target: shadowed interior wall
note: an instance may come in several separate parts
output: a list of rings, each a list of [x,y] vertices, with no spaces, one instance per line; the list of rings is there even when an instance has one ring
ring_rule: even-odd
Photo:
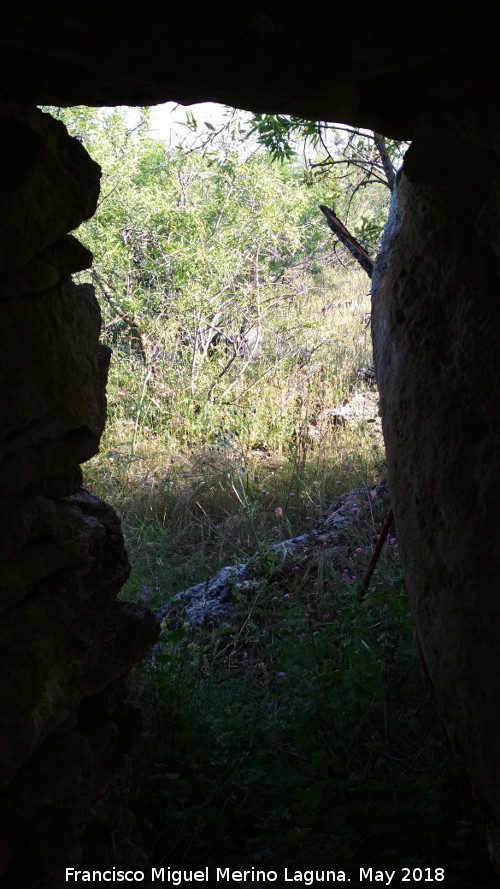
[[[148,612],[115,602],[128,569],[117,519],[109,507],[81,490],[79,464],[96,452],[105,417],[104,385],[109,354],[98,345],[99,319],[92,288],[72,285],[69,274],[90,264],[91,258],[67,233],[93,212],[98,192],[98,171],[81,146],[66,135],[63,127],[33,109],[36,102],[104,104],[218,100],[261,111],[280,111],[374,127],[388,135],[413,139],[399,186],[403,220],[387,272],[374,297],[373,330],[391,491],[406,579],[428,682],[456,749],[468,767],[488,825],[491,855],[500,874],[499,752],[500,686],[497,592],[500,561],[496,520],[500,478],[499,312],[500,188],[497,178],[500,129],[498,38],[489,3],[477,3],[473,11],[450,2],[389,3],[377,17],[367,0],[296,17],[284,2],[257,2],[236,13],[233,4],[159,5],[146,0],[139,10],[106,6],[58,10],[22,3],[2,16],[1,109],[0,295],[5,332],[1,361],[0,491],[2,498],[2,588],[0,632],[4,682],[0,691],[3,724],[0,805],[0,869],[5,885],[58,887],[60,865],[141,859],[133,821],[125,806],[129,747],[141,724],[137,684],[127,671],[155,640],[156,624]]]
[[[80,464],[96,453],[105,422],[105,388],[110,351],[99,344],[100,312],[91,286],[73,284],[70,273],[89,267],[92,255],[66,232],[94,212],[99,189],[100,170],[62,125],[36,110],[4,106],[0,117],[1,141],[8,165],[2,191],[0,304],[4,337],[0,360],[1,397],[0,408],[0,553],[1,562],[0,661],[3,680],[0,686],[0,879],[3,886],[59,886],[62,867],[85,863],[104,866],[112,860],[146,861],[133,818],[124,804],[131,763],[127,754],[142,726],[141,687],[129,667],[144,655],[157,636],[156,620],[147,610],[115,601],[129,570],[119,522],[111,507],[81,488]]]

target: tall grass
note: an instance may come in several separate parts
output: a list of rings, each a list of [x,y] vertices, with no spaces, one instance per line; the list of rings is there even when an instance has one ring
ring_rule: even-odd
[[[190,355],[157,356],[153,365],[146,369],[132,353],[114,353],[108,391],[108,423],[99,455],[86,466],[86,483],[118,508],[133,557],[134,572],[125,593],[131,597],[146,585],[167,597],[190,581],[216,569],[221,562],[240,560],[255,551],[256,537],[266,544],[308,526],[344,490],[374,481],[384,454],[378,423],[363,421],[344,426],[328,413],[356,391],[366,389],[376,411],[376,396],[359,377],[359,369],[371,363],[370,333],[365,320],[369,307],[365,274],[338,270],[322,276],[315,289],[306,292],[303,300],[277,307],[261,352],[223,402],[202,399],[218,372],[218,355],[207,366],[198,397],[192,398],[189,388]]]

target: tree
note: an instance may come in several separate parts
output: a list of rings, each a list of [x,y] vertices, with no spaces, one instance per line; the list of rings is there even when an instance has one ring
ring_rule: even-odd
[[[130,124],[125,110],[66,109],[58,113],[103,167],[102,192],[96,215],[80,229],[81,238],[94,254],[92,276],[101,300],[106,332],[111,343],[135,353],[153,375],[158,362],[170,364],[173,372],[188,372],[191,401],[225,400],[266,347],[271,353],[277,336],[287,337],[293,350],[293,331],[281,332],[275,309],[300,297],[305,272],[329,250],[328,237],[315,217],[319,194],[315,186],[305,185],[303,175],[290,163],[271,163],[265,151],[245,157],[240,154],[241,134],[236,130],[201,153],[169,148],[148,136],[148,114],[143,110],[138,123]]]
[[[363,213],[360,221],[351,226],[350,217],[354,199],[360,190],[381,186],[391,193],[395,185],[396,174],[408,144],[387,139],[380,134],[322,121],[308,121],[296,116],[253,114],[246,135],[247,139],[254,136],[259,144],[263,145],[274,159],[292,158],[300,147],[307,179],[322,177],[344,182],[348,197],[347,204],[340,213],[348,236],[347,244],[340,231],[340,241],[352,252],[348,240],[353,237],[367,250],[377,248],[387,216],[389,200],[383,201],[383,211],[376,214]],[[368,268],[362,257],[354,255],[366,272]],[[332,220],[325,214],[330,225]]]

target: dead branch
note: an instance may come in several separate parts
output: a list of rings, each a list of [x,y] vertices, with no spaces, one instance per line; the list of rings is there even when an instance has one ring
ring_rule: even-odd
[[[348,250],[371,279],[374,264],[374,260],[369,255],[359,242],[354,238],[332,210],[321,204],[320,209],[326,217],[329,226],[341,242]]]

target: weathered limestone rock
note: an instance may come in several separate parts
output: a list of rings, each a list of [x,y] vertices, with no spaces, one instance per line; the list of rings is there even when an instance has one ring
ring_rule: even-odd
[[[453,153],[436,157],[436,168],[423,162],[418,138],[408,157],[398,188],[404,218],[386,275],[373,296],[372,322],[376,365],[388,459],[389,482],[398,532],[399,546],[415,620],[420,650],[432,692],[455,749],[467,764],[488,827],[491,857],[500,874],[500,680],[499,597],[500,553],[498,545],[498,505],[500,501],[500,286],[498,265],[500,196],[488,147],[483,156],[464,147],[458,133],[446,133],[446,140]],[[429,121],[424,135],[437,146],[442,142],[441,126]],[[499,147],[499,128],[489,143]]]
[[[130,570],[118,519],[112,508],[81,488],[80,464],[96,453],[106,416],[105,388],[110,352],[99,344],[100,316],[92,286],[72,284],[70,273],[90,266],[91,254],[66,232],[94,211],[99,185],[99,168],[59,124],[39,112],[9,105],[0,116],[2,168],[8,174],[0,187],[3,215],[0,220],[0,297],[3,337],[0,365],[2,396],[0,403],[0,676],[0,880],[2,887],[58,889],[63,883],[63,867],[136,861],[146,863],[135,822],[127,808],[128,753],[142,727],[141,685],[129,670],[157,638],[157,620],[147,609],[117,602],[116,597]]]
[[[133,5],[119,7],[100,4],[61,13],[59,8],[21,0],[3,10],[0,61],[0,97],[30,103],[111,105],[116,104],[151,104],[171,100],[186,104],[205,101],[221,102],[259,111],[282,112],[365,126],[399,138],[410,138],[420,110],[430,97],[455,97],[465,91],[478,91],[484,79],[497,76],[499,26],[490,0],[477,0],[472,14],[469,6],[449,0],[421,0],[403,5],[394,0],[385,4],[383,15],[375,15],[372,2],[359,0],[354,11],[350,4],[322,4],[319,8],[293,9],[282,0],[264,0],[250,4],[218,3],[160,4],[154,0],[143,0],[139,10]]]
[[[106,347],[97,345],[100,327],[100,315],[91,285],[76,286],[67,279],[36,294],[26,294],[2,301],[5,341],[0,358],[0,376],[10,383],[0,408],[0,490],[7,491],[44,483],[45,489],[50,480],[68,472],[97,452],[99,440],[104,427],[106,410],[105,389],[110,352]]]
[[[0,222],[0,275],[10,274],[22,268],[45,247],[52,245],[94,213],[98,195],[100,171],[97,164],[91,161],[82,145],[76,139],[68,139],[65,126],[32,108],[22,108],[8,103],[0,104],[0,167],[2,174],[0,185],[0,202],[2,206],[2,216]],[[66,252],[66,265],[69,257],[64,247],[59,251],[61,260]],[[52,265],[50,254],[48,258],[40,257],[39,261]],[[43,276],[36,289],[40,290],[44,281]],[[56,261],[55,267],[60,269],[61,263]]]
[[[319,553],[337,567],[339,572],[365,570],[368,565],[368,558],[364,566],[355,563],[353,555],[355,537],[352,532],[353,525],[365,525],[363,531],[368,539],[373,528],[373,524],[381,526],[389,505],[389,499],[386,484],[378,483],[370,489],[362,488],[349,491],[330,507],[325,518],[318,519],[313,530],[268,546],[265,554],[274,554],[278,565],[286,571],[297,564],[308,566],[308,582],[312,581],[309,569],[318,559]],[[182,626],[187,622],[191,627],[216,626],[223,620],[230,620],[235,611],[235,589],[250,586],[267,571],[260,554],[255,554],[245,563],[221,568],[217,573],[205,582],[197,583],[176,594],[156,612],[158,617],[170,626]]]

